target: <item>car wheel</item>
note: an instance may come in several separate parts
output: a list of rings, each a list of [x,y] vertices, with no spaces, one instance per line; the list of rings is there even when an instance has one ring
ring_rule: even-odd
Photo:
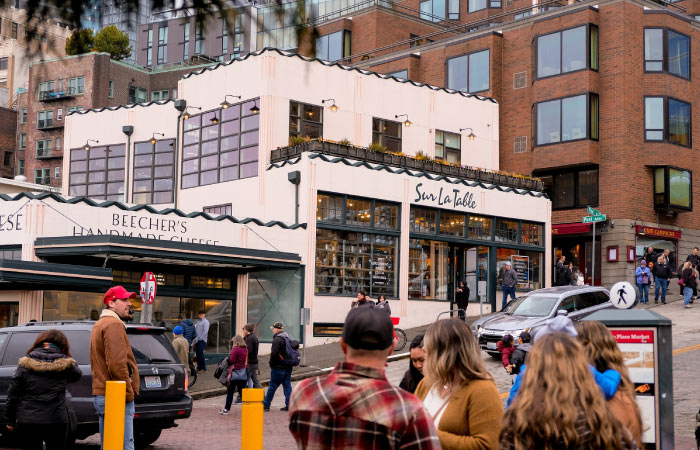
[[[162,428],[155,428],[153,429],[143,430],[135,432],[134,439],[136,448],[143,448],[155,442],[159,437],[162,431]]]

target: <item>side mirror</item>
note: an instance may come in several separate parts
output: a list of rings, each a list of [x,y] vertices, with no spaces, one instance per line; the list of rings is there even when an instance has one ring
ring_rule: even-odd
[[[566,316],[568,315],[568,311],[562,309],[558,309],[560,310],[557,310],[557,316]]]

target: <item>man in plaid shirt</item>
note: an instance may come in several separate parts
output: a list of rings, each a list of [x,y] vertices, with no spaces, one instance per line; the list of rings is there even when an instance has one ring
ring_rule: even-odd
[[[383,310],[372,307],[351,310],[346,319],[340,343],[345,356],[345,361],[337,364],[330,374],[302,381],[293,392],[290,403],[290,429],[300,449],[338,449],[385,450],[398,449],[427,450],[440,449],[439,441],[432,421],[417,398],[388,382],[384,373],[386,359],[394,350],[393,326],[389,317]]]

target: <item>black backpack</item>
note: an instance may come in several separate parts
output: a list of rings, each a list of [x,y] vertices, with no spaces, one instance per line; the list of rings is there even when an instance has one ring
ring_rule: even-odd
[[[300,355],[298,350],[299,346],[299,342],[295,340],[290,340],[289,337],[282,337],[285,341],[285,353],[284,360],[285,364],[291,367],[300,365]]]

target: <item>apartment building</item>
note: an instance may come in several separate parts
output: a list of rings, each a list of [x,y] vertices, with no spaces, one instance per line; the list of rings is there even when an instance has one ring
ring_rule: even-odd
[[[13,177],[13,163],[15,154],[15,150],[17,123],[17,111],[8,108],[0,107],[0,177],[9,178]]]

